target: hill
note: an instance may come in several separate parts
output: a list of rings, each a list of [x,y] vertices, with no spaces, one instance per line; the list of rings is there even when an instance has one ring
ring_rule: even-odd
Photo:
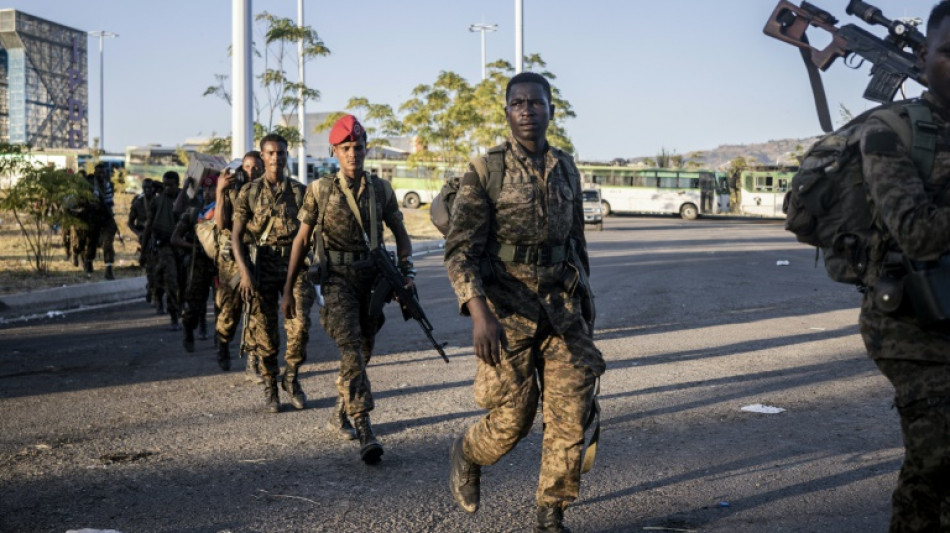
[[[740,144],[725,144],[709,150],[689,151],[675,154],[681,156],[687,161],[696,161],[701,167],[714,169],[723,168],[732,160],[738,157],[743,157],[751,163],[766,165],[773,165],[777,163],[794,163],[796,154],[801,155],[811,147],[820,137],[815,136],[809,138],[772,140],[760,143]],[[615,159],[611,164],[627,164],[631,165],[644,164],[652,166],[651,162],[656,160],[656,154],[633,157],[625,160],[621,158]]]

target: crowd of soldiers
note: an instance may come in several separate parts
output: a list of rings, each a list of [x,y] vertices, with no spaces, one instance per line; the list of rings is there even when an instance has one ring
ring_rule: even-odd
[[[91,277],[93,270],[93,263],[97,256],[97,251],[101,248],[103,261],[105,265],[105,279],[114,280],[115,249],[114,244],[118,230],[114,214],[114,195],[115,191],[108,166],[103,163],[95,164],[94,173],[89,174],[83,169],[78,174],[87,180],[91,194],[88,199],[68,208],[75,221],[62,229],[63,242],[67,260],[71,260],[74,266],[81,266],[86,275]]]

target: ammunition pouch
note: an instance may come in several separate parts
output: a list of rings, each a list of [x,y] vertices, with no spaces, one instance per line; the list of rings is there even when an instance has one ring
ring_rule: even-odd
[[[938,329],[945,330],[950,327],[950,254],[946,254],[936,261],[926,262],[911,261],[905,258],[907,273],[904,278],[904,288],[907,299],[911,302],[918,321],[923,329]]]

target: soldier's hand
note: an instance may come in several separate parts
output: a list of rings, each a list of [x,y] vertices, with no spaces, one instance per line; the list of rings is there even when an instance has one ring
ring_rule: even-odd
[[[285,319],[293,319],[296,315],[296,305],[295,298],[292,291],[285,291],[281,301],[281,310]]]
[[[232,186],[236,179],[234,173],[230,169],[226,167],[221,173],[217,182],[217,187],[216,185],[217,192],[222,192]]]
[[[250,302],[256,292],[253,281],[251,280],[250,276],[246,275],[242,271],[240,279],[239,291],[242,297],[245,302]]]
[[[466,304],[473,321],[473,345],[476,357],[490,366],[495,366],[501,364],[501,352],[504,341],[504,331],[500,324],[488,307],[483,297],[475,297]]]

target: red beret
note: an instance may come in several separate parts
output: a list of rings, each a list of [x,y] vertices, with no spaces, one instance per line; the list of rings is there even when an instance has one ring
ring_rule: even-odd
[[[345,115],[336,121],[329,134],[329,141],[331,145],[336,145],[344,142],[353,141],[357,141],[362,138],[365,132],[362,126],[353,115]]]
[[[201,181],[201,187],[216,187],[218,176],[217,174],[207,174]]]

